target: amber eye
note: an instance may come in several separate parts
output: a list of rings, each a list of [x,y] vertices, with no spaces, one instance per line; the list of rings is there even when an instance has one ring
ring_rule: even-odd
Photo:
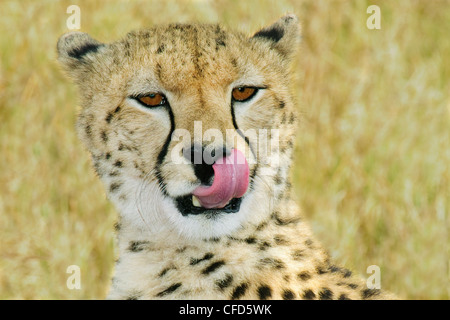
[[[162,94],[158,93],[151,93],[151,94],[141,97],[137,98],[141,103],[148,107],[154,107],[164,105],[166,101],[165,102],[165,98]]]
[[[238,88],[234,88],[232,92],[232,96],[234,100],[239,102],[243,102],[250,99],[251,98],[256,94],[257,90],[257,88],[249,87],[236,87]]]

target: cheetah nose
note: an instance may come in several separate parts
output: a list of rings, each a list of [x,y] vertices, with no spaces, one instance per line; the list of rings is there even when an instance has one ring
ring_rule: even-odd
[[[232,149],[230,154],[225,157],[222,157],[216,160],[212,167],[214,174],[214,179],[211,186],[206,186],[202,185],[198,187],[193,191],[193,195],[196,196],[201,206],[208,209],[215,208],[222,208],[226,206],[232,198],[239,198],[243,196],[247,190],[249,182],[249,167],[245,157],[238,149]]]
[[[183,149],[183,156],[190,161],[193,165],[194,170],[195,174],[200,181],[204,185],[211,185],[214,175],[214,171],[213,166],[216,161],[231,154],[230,151],[224,147],[211,147],[207,146],[205,148],[198,144],[194,144],[192,147]]]

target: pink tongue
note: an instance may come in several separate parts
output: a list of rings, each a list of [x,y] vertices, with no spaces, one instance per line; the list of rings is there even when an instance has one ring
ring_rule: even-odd
[[[231,154],[228,156],[220,159],[213,164],[214,176],[214,180],[212,186],[199,186],[192,192],[198,199],[201,205],[205,208],[223,208],[232,198],[239,198],[243,196],[248,188],[249,178],[249,168],[245,157],[238,149],[232,149]]]

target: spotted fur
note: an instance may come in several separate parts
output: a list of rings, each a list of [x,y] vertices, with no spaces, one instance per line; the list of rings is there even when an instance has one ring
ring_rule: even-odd
[[[391,297],[387,293],[367,288],[364,281],[345,269],[335,266],[312,234],[291,197],[289,175],[297,123],[297,118],[292,97],[289,92],[289,65],[295,54],[300,32],[297,17],[288,15],[251,36],[228,30],[219,25],[199,24],[170,24],[128,33],[123,39],[107,44],[95,40],[85,33],[73,32],[63,35],[58,42],[59,61],[80,88],[82,109],[77,124],[79,135],[92,156],[95,170],[104,184],[109,197],[121,215],[116,227],[120,257],[117,261],[109,298],[116,299],[374,299]],[[250,165],[250,184],[237,213],[216,212],[212,215],[182,215],[173,202],[175,198],[191,193],[200,182],[191,163],[174,164],[173,158],[178,141],[173,137],[177,129],[184,129],[194,137],[195,121],[202,121],[201,134],[213,128],[225,135],[228,130],[232,134],[222,144],[244,150]],[[138,104],[135,97],[150,92],[164,92],[169,104],[149,110]],[[235,103],[230,99],[233,87],[245,85],[262,88],[249,103]],[[266,129],[273,151],[268,155],[255,153],[256,137],[247,133],[251,130]],[[196,141],[183,141],[185,148]],[[279,137],[274,133],[270,129],[279,129]]]

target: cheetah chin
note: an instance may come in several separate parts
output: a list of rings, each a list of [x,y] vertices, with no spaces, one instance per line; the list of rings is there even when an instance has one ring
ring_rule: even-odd
[[[61,36],[57,45],[58,59],[65,71],[78,85],[82,107],[77,122],[78,135],[91,155],[94,168],[120,215],[116,226],[118,257],[108,299],[385,299],[393,296],[378,289],[368,288],[364,281],[347,269],[337,266],[313,235],[293,198],[289,174],[297,128],[297,108],[290,90],[290,65],[296,54],[300,36],[300,28],[296,15],[289,14],[249,36],[241,32],[229,30],[218,24],[168,24],[131,32],[118,41],[103,43],[82,32],[70,32]]]

